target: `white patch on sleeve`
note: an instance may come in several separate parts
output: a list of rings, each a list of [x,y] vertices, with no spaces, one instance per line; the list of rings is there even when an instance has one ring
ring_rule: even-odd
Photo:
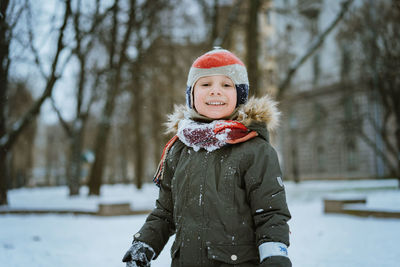
[[[259,248],[260,262],[261,262],[265,259],[272,256],[283,256],[288,257],[288,254],[287,247],[285,244],[278,242],[265,242],[259,246]]]
[[[276,178],[280,186],[283,187],[284,186],[281,176],[279,176]]]

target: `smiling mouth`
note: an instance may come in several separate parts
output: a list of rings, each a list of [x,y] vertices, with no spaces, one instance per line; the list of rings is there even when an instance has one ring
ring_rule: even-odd
[[[211,102],[206,102],[206,105],[214,106],[218,106],[225,105],[225,103],[224,102],[214,101],[209,101]]]

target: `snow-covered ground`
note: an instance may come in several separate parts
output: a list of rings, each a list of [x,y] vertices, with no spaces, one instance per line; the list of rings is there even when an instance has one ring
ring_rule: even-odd
[[[381,180],[379,181],[310,181],[296,184],[287,181],[286,186],[289,207],[293,217],[289,224],[291,229],[291,246],[288,250],[294,266],[321,267],[352,267],[356,266],[369,267],[392,267],[399,266],[400,254],[397,243],[400,239],[400,219],[359,218],[346,215],[324,214],[322,199],[327,198],[367,197],[367,208],[400,211],[400,190],[396,189],[397,180]],[[133,235],[145,221],[146,215],[111,217],[60,215],[0,215],[0,266],[10,267],[91,266],[101,267],[122,266],[121,258],[130,244]],[[9,209],[55,209],[96,210],[98,203],[113,203],[130,202],[133,209],[151,209],[157,196],[157,187],[149,183],[140,192],[129,185],[102,186],[102,197],[86,197],[87,188],[82,188],[80,197],[69,198],[67,188],[63,187],[51,188],[21,189],[9,191]],[[169,249],[173,241],[172,237],[158,259],[152,263],[153,267],[169,266],[170,262]]]

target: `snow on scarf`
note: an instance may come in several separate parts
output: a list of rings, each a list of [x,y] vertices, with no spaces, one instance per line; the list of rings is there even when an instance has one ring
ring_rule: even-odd
[[[164,162],[169,150],[177,139],[178,139],[186,145],[193,148],[195,152],[200,149],[204,149],[211,152],[228,144],[234,144],[244,142],[258,135],[255,131],[251,131],[241,123],[233,120],[217,120],[207,123],[198,122],[188,119],[184,119],[179,123],[177,135],[174,136],[166,145],[163,151],[161,160],[153,180],[159,187],[160,180],[162,180],[164,170]]]

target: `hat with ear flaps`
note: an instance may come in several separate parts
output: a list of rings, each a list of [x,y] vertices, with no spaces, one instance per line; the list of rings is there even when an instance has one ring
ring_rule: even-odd
[[[228,76],[234,82],[237,92],[237,100],[236,107],[247,102],[249,90],[249,82],[246,68],[243,62],[231,52],[227,50],[219,48],[215,48],[215,49],[206,53],[195,60],[190,69],[188,76],[186,94],[186,99],[187,105],[191,110],[193,107],[193,88],[198,79],[205,76],[222,75]]]

